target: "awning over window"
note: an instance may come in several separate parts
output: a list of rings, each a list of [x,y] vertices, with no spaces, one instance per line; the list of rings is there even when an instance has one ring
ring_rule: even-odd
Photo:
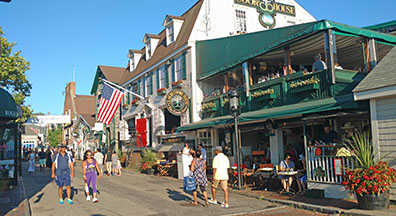
[[[393,44],[396,44],[396,36],[381,33],[365,29],[350,26],[325,20],[279,28],[241,35],[210,40],[198,41],[196,45],[198,79],[201,80],[210,77],[223,71],[229,69],[250,59],[274,49],[291,43],[323,30],[330,29],[334,29],[338,33],[344,33],[350,36],[358,36],[376,39],[376,40]]]
[[[184,145],[184,143],[176,143],[172,144],[161,144],[155,147],[154,150],[158,152],[164,152],[181,151],[183,149]]]
[[[260,110],[244,113],[239,117],[239,123],[245,123],[263,121],[269,119],[274,119],[286,117],[297,117],[301,116],[305,114],[309,114],[342,109],[368,109],[368,105],[367,102],[354,102],[352,93],[351,95],[347,95],[331,98],[323,99],[302,103]],[[179,131],[183,131],[212,127],[219,125],[232,124],[233,120],[231,116],[221,116],[223,117],[211,118],[207,119],[184,126],[178,128]]]
[[[17,107],[13,98],[7,91],[2,88],[0,88],[0,102],[1,100],[0,107],[0,118],[13,119],[17,119],[18,117],[18,112]]]

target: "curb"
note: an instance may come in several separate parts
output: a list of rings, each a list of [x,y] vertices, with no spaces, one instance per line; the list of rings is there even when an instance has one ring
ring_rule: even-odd
[[[30,204],[28,200],[24,184],[22,176],[20,176],[20,181],[19,179],[22,189],[24,198],[23,203],[24,201],[25,211],[25,216],[31,216],[31,213]]]

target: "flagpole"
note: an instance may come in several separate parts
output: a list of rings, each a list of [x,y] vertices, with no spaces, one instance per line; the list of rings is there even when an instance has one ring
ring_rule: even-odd
[[[101,80],[107,83],[123,90],[129,92],[133,95],[140,98],[140,99],[145,100],[145,98],[133,92],[118,85],[105,79],[101,79],[100,77]]]

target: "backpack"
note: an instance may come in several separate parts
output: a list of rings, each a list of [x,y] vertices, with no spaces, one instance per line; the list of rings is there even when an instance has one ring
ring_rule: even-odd
[[[58,166],[58,158],[60,153],[57,153],[55,156],[54,163],[55,161],[55,167],[57,170]],[[71,154],[66,152],[65,155],[66,157],[67,155],[68,159],[69,164],[73,162]]]

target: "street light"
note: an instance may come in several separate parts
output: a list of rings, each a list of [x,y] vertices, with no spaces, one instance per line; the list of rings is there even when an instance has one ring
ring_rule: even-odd
[[[243,188],[242,184],[241,171],[241,167],[240,148],[239,143],[238,122],[238,117],[240,114],[240,105],[238,92],[234,89],[233,89],[228,92],[228,93],[230,108],[230,113],[234,118],[235,139],[233,143],[234,149],[236,149],[237,163],[238,186],[238,190],[242,190]]]

